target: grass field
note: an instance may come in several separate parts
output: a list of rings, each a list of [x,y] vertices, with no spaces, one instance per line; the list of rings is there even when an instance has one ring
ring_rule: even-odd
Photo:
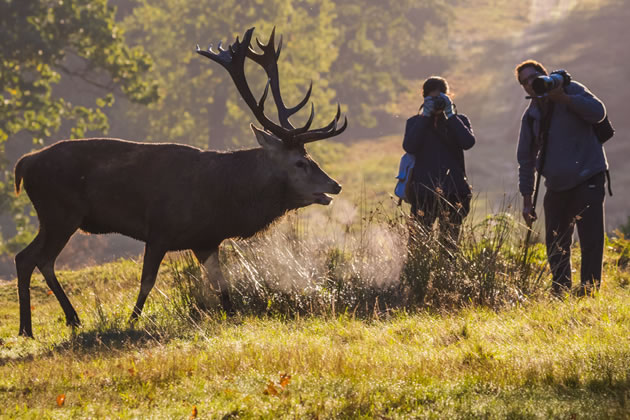
[[[124,260],[71,272],[60,272],[59,277],[84,323],[76,332],[65,327],[62,310],[38,274],[31,284],[35,340],[16,337],[19,322],[15,282],[0,285],[0,413],[2,418],[510,418],[630,418],[630,273],[628,269],[629,242],[619,237],[608,242],[603,289],[594,296],[556,300],[549,297],[545,284],[529,296],[483,305],[464,302],[450,308],[409,303],[393,308],[377,301],[367,310],[341,308],[339,301],[373,302],[374,296],[391,297],[391,290],[382,286],[376,294],[359,295],[359,288],[332,287],[338,279],[350,283],[375,271],[384,276],[400,276],[400,270],[388,272],[383,243],[364,254],[346,237],[344,246],[318,264],[298,264],[308,247],[313,256],[320,253],[304,231],[285,244],[279,238],[288,237],[299,221],[290,221],[251,241],[232,242],[224,253],[224,273],[242,289],[234,290],[240,314],[227,318],[218,308],[202,313],[191,309],[191,282],[199,273],[189,255],[173,255],[165,262],[139,324],[132,328],[126,323],[139,286],[140,267],[137,261]],[[341,275],[331,283],[331,273],[342,267],[350,276]],[[330,261],[339,261],[341,255],[354,257],[333,269]],[[281,292],[269,293],[272,287],[281,287],[283,279],[292,283]],[[282,270],[279,260],[290,266],[280,277],[267,277]],[[316,279],[299,286],[298,274]],[[300,301],[308,306],[305,310],[295,309]],[[248,290],[247,279],[259,282]],[[338,300],[326,298],[342,292]],[[287,244],[300,249],[289,252]]]
[[[39,273],[32,280],[32,308],[35,340],[17,337],[19,322],[16,281],[0,281],[0,419],[118,418],[127,419],[345,418],[528,419],[630,419],[630,240],[612,236],[606,244],[604,283],[599,293],[585,297],[551,298],[542,245],[533,245],[533,271],[541,278],[524,280],[515,262],[522,251],[514,240],[523,236],[503,191],[516,191],[514,145],[517,117],[511,96],[495,86],[509,85],[516,91],[511,71],[517,59],[509,34],[525,31],[531,21],[529,4],[486,0],[459,5],[451,28],[460,59],[447,74],[463,112],[471,115],[479,142],[466,158],[475,192],[489,191],[477,199],[458,254],[448,256],[434,240],[419,241],[411,264],[403,213],[391,197],[400,154],[404,119],[417,111],[417,86],[400,107],[400,129],[397,134],[345,144],[325,142],[308,145],[309,151],[345,188],[332,207],[305,210],[250,241],[226,241],[222,250],[223,271],[231,283],[237,314],[227,317],[212,296],[200,296],[203,275],[189,254],[173,254],[165,261],[138,325],[126,324],[139,288],[141,260],[125,259],[57,274],[84,325],[76,331],[66,327],[62,310]],[[614,114],[619,111],[619,65],[603,66],[594,74],[593,63],[622,63],[628,49],[615,41],[627,26],[621,1],[585,0],[578,3],[595,9],[610,2],[605,14],[561,23],[571,30],[553,24],[542,33],[547,41],[568,42],[596,33],[609,43],[590,46],[582,56],[570,48],[558,57],[554,48],[541,51],[541,59],[568,66],[605,98],[621,134],[625,122]],[[630,171],[613,172],[617,188],[608,210],[617,208],[614,220],[625,220],[623,201]],[[86,261],[99,247],[84,245],[90,237],[77,236],[80,240],[66,249],[67,262]],[[612,166],[621,169],[628,147],[621,136],[607,147]],[[574,267],[579,274],[579,253],[576,249]],[[503,11],[491,14],[485,3]],[[492,209],[503,198],[503,209]]]

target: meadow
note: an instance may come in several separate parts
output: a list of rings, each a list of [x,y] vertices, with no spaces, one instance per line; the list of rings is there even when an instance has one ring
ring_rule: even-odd
[[[117,93],[100,98],[87,78],[63,74],[54,89],[68,103],[66,109],[51,101],[46,87],[35,115],[29,107],[25,119],[10,106],[0,120],[0,144],[4,161],[13,162],[37,143],[107,128],[111,137],[176,141],[226,148],[254,145],[242,111],[222,88],[218,74],[189,60],[193,44],[256,24],[260,31],[274,21],[293,45],[285,51],[302,51],[323,59],[292,60],[283,86],[306,86],[311,70],[316,75],[316,95],[330,87],[316,102],[320,115],[336,92],[352,127],[343,142],[310,143],[308,150],[323,168],[345,187],[332,206],[293,213],[253,239],[224,241],[221,251],[222,270],[230,282],[236,315],[222,313],[215,293],[191,253],[170,253],[162,268],[139,323],[127,324],[139,287],[141,257],[102,262],[114,255],[137,255],[141,244],[109,235],[95,236],[75,235],[58,262],[58,276],[84,324],[78,329],[67,328],[61,307],[38,272],[31,283],[34,339],[18,338],[19,312],[12,259],[16,249],[5,248],[0,262],[0,298],[0,419],[120,418],[124,419],[349,418],[630,419],[630,240],[619,231],[608,233],[602,290],[582,296],[578,287],[560,299],[551,296],[544,249],[538,238],[525,249],[517,202],[515,148],[519,117],[526,104],[512,74],[514,65],[533,54],[549,66],[566,68],[605,101],[619,134],[607,144],[616,194],[607,201],[608,231],[623,222],[628,236],[630,225],[624,200],[630,184],[630,171],[623,170],[630,148],[624,140],[624,70],[629,50],[624,42],[630,10],[621,0],[418,2],[439,6],[403,22],[374,14],[400,10],[404,3],[324,2],[348,13],[338,25],[348,36],[340,38],[330,13],[299,29],[300,10],[317,2],[294,2],[288,15],[274,16],[273,8],[237,24],[236,19],[205,2],[163,0],[158,2],[117,2],[123,26],[114,26],[114,18],[94,16],[84,28],[108,28],[104,37],[86,38],[82,21],[77,38],[89,67],[108,72],[88,57],[125,33],[130,46],[143,45],[156,66],[149,74],[124,71],[131,79],[159,83],[162,101],[145,108],[149,95],[135,109],[134,98]],[[418,112],[420,79],[437,72],[448,79],[459,107],[473,122],[478,144],[465,157],[476,200],[455,251],[433,233],[409,225],[407,206],[397,207],[392,196],[406,118]],[[62,54],[41,54],[33,67],[11,59],[17,51],[42,51],[29,42],[40,35],[17,19],[4,19],[11,26],[18,44],[6,43],[9,73],[19,82],[17,68],[26,69],[26,84],[17,83],[11,101],[37,93],[27,89],[33,78],[45,88]],[[65,32],[52,25],[42,27],[42,39],[57,39],[69,50],[75,45],[56,38]],[[28,210],[16,212],[16,234],[28,236]],[[396,34],[408,24],[414,45],[400,40]],[[58,6],[89,10],[93,5],[67,0]],[[574,284],[579,281],[579,250],[574,249]],[[3,197],[13,197],[12,184],[1,179]],[[4,241],[14,235],[4,218]],[[261,10],[259,1],[237,6]],[[73,114],[58,131],[62,113]],[[139,69],[149,66],[135,51]],[[335,57],[354,59],[334,66]],[[207,26],[207,13],[214,13],[213,25]],[[299,48],[301,38],[313,48]],[[19,130],[35,130],[24,138]],[[448,41],[448,51],[436,48]],[[17,11],[18,1],[6,4]]]
[[[458,251],[448,250],[432,232],[416,231],[410,236],[406,218],[395,210],[365,212],[340,203],[323,213],[290,216],[261,235],[246,241],[226,241],[220,258],[238,311],[234,317],[223,313],[191,254],[172,254],[164,264],[139,324],[126,324],[139,286],[140,264],[131,258],[58,274],[84,325],[74,331],[64,325],[63,313],[39,274],[32,282],[34,339],[17,338],[18,314],[15,281],[0,285],[0,417],[5,418],[578,418],[630,418],[630,242],[619,233],[608,238],[605,261],[605,279],[600,291],[581,298],[569,293],[562,299],[551,298],[542,245],[534,244],[523,264],[522,228],[508,210],[466,223]]]

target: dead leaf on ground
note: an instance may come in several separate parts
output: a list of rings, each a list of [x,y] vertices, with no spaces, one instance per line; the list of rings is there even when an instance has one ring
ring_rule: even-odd
[[[57,405],[60,407],[64,405],[66,396],[64,395],[66,394],[59,394],[56,399]]]
[[[285,374],[287,373],[282,373],[280,377],[280,385],[284,390],[289,384],[291,379],[291,375]]]
[[[279,393],[275,386],[275,384],[271,381],[270,380],[263,392],[266,396],[267,395],[277,396]]]

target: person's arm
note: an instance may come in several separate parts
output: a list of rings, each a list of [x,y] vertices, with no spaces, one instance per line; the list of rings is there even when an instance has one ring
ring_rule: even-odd
[[[448,131],[456,142],[458,146],[465,150],[472,148],[475,143],[475,137],[471,127],[470,121],[468,119],[465,115],[456,114],[447,119],[447,123]]]
[[[565,104],[568,109],[590,124],[598,123],[604,119],[606,112],[604,104],[583,85],[577,82],[573,82],[565,89],[561,87],[549,92],[549,98],[555,102]]]
[[[521,121],[521,126],[517,150],[517,158],[519,166],[518,170],[519,174],[519,190],[523,198],[523,218],[529,227],[536,217],[533,207],[532,198],[534,186],[536,158],[536,154],[533,145],[534,140],[532,131],[527,121],[527,111]]]
[[[403,143],[403,149],[408,153],[413,154],[417,154],[420,150],[422,146],[422,137],[421,133],[428,128],[427,127],[430,122],[430,118],[418,115],[407,120]]]

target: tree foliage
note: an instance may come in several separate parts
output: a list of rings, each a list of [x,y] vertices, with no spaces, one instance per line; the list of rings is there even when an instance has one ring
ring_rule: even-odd
[[[0,106],[0,142],[24,129],[31,134],[36,144],[43,144],[43,139],[52,135],[64,120],[73,120],[72,134],[76,137],[85,135],[86,130],[104,131],[107,127],[107,118],[100,109],[112,103],[113,97],[110,93],[117,86],[133,101],[145,104],[157,100],[157,84],[144,81],[143,75],[151,68],[151,58],[139,47],[131,48],[126,45],[120,28],[114,21],[114,10],[108,6],[106,0],[46,0],[34,1],[0,0],[0,89],[3,97]],[[59,82],[63,74],[79,77],[93,84],[103,87],[105,95],[97,101],[94,108],[74,105],[53,93],[53,85]],[[105,79],[102,73],[107,73],[109,80]]]
[[[384,122],[379,116],[389,113],[389,109],[401,93],[409,91],[411,83],[415,82],[443,69],[449,55],[447,22],[450,12],[444,0],[410,0],[388,1],[338,0],[336,24],[340,29],[339,55],[331,69],[332,85],[337,91],[339,96],[349,103],[349,114],[357,124],[367,129]]]
[[[9,138],[32,140],[32,144],[16,147],[21,153],[43,145],[45,139],[53,135],[63,124],[67,123],[72,137],[82,137],[89,131],[106,132],[108,127],[108,120],[102,109],[112,104],[118,87],[122,94],[135,103],[146,104],[158,99],[157,84],[146,80],[145,76],[152,66],[152,59],[139,47],[131,48],[125,42],[122,30],[115,22],[115,10],[104,0],[42,0],[36,1],[0,0],[0,156],[0,173],[10,164],[4,153],[4,145]],[[18,234],[13,241],[3,245],[12,249],[12,242],[22,242],[32,234],[24,208],[27,198],[14,199],[11,173],[7,171],[0,179],[0,213],[14,213]],[[56,92],[54,87],[64,78],[77,78],[100,89],[102,93],[91,106],[75,104],[65,99],[70,92]]]
[[[8,161],[1,150],[8,139],[26,143],[18,148],[21,153],[41,146],[61,129],[73,138],[85,136],[89,132],[108,132],[108,114],[125,123],[115,134],[137,140],[180,142],[205,147],[225,149],[254,143],[248,127],[252,117],[225,70],[218,65],[195,53],[195,43],[205,48],[222,40],[225,46],[250,27],[256,27],[255,36],[266,43],[274,25],[277,34],[284,34],[279,66],[283,97],[289,107],[300,101],[312,80],[314,89],[311,98],[317,112],[313,127],[327,124],[335,114],[338,100],[349,119],[351,132],[361,127],[368,130],[378,124],[384,127],[400,94],[409,90],[409,83],[443,66],[446,53],[448,8],[443,0],[361,1],[357,0],[70,0],[0,0],[0,155],[0,172],[8,167]],[[0,180],[0,223],[4,223],[1,214],[13,213],[18,236],[4,246],[5,251],[14,251],[17,245],[33,234],[24,208],[27,198],[23,195],[16,201],[9,171]],[[266,75],[256,64],[248,62],[246,70],[253,92],[261,97]],[[304,123],[308,116],[308,106],[293,118],[295,124]],[[112,2],[118,4],[126,16],[117,22]],[[86,94],[76,88],[75,81],[95,88]],[[269,97],[266,105],[267,113],[272,117],[273,99]]]
[[[147,137],[160,141],[174,141],[215,148],[233,147],[254,141],[245,122],[251,120],[251,114],[239,98],[227,73],[221,67],[194,54],[195,42],[205,47],[222,39],[224,44],[231,43],[249,27],[256,26],[255,34],[265,43],[273,25],[285,37],[279,64],[281,84],[288,103],[293,104],[302,98],[310,80],[314,81],[312,100],[316,107],[316,123],[325,124],[332,116],[338,100],[351,121],[351,127],[373,127],[380,116],[388,112],[388,107],[401,93],[409,89],[409,80],[427,76],[421,73],[423,65],[440,63],[447,53],[447,8],[443,0],[385,2],[352,0],[220,0],[187,1],[175,0],[137,0],[137,6],[123,23],[132,42],[141,43],[153,56],[156,62],[154,73],[164,93],[164,101],[151,106],[149,112],[143,109],[130,111],[138,125],[147,127]],[[253,86],[261,93],[264,86],[264,72],[252,64],[247,68]],[[272,109],[272,101],[268,100],[267,109]]]
[[[311,97],[316,107],[316,124],[332,119],[335,111],[333,102],[335,93],[324,76],[337,56],[337,48],[333,46],[339,30],[334,27],[334,3],[330,0],[265,0],[221,1],[139,0],[137,6],[124,23],[130,38],[150,51],[156,63],[154,74],[164,93],[164,100],[151,106],[149,111],[134,108],[131,112],[138,124],[147,127],[147,137],[153,140],[182,142],[204,147],[221,148],[244,144],[244,139],[252,140],[251,133],[247,134],[251,113],[241,100],[227,72],[220,66],[195,53],[195,43],[205,48],[222,40],[224,45],[230,44],[248,28],[255,27],[254,36],[266,43],[274,25],[277,35],[283,34],[283,46],[279,61],[280,81],[285,102],[290,106],[298,102],[307,91],[309,82],[313,80],[313,93]],[[247,62],[246,69],[252,91],[260,98],[265,84],[264,71],[253,63]],[[298,124],[308,116],[306,109],[296,117]],[[268,97],[266,109],[273,110],[273,100]]]

